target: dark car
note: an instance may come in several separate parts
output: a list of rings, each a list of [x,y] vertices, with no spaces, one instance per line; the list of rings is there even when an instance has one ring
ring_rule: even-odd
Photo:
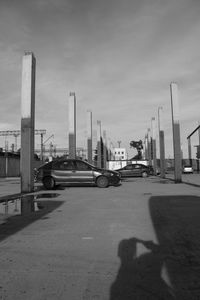
[[[150,174],[150,170],[149,167],[141,164],[129,164],[124,167],[120,169],[115,170],[121,174],[121,177],[146,177]]]
[[[90,164],[85,161],[76,159],[60,159],[58,160],[54,160],[50,162],[43,165],[37,169],[36,181],[42,181],[45,188],[48,189],[53,189],[56,185],[61,184],[71,184],[71,185],[79,183],[80,184],[87,184],[96,185],[102,188],[106,187],[109,185],[115,185],[119,184],[121,177],[120,173],[114,171],[103,169],[98,168]]]

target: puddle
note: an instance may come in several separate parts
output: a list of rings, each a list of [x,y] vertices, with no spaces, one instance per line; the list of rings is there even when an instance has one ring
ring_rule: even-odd
[[[35,198],[33,199],[47,198],[54,198],[59,196],[61,194],[57,193],[41,193],[43,194],[34,195]]]
[[[36,212],[40,210],[45,208],[45,202],[41,203],[38,199],[41,199],[48,198],[46,199],[58,197],[61,194],[55,193],[41,193],[43,194],[31,195],[27,195],[15,198],[16,199],[7,199],[3,201],[0,202],[0,223],[5,220],[9,217],[18,215],[22,215],[27,214],[32,212]]]

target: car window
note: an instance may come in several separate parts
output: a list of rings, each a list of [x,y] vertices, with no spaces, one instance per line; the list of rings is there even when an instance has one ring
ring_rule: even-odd
[[[75,169],[73,161],[64,161],[60,166],[61,169],[66,170],[71,170]]]
[[[135,165],[135,169],[141,169],[141,165]]]
[[[65,170],[71,170],[75,169],[73,161],[64,161],[60,162],[56,162],[53,167],[54,169]]]
[[[126,168],[126,170],[132,170],[133,169],[133,165],[127,165]]]
[[[91,167],[87,164],[81,161],[76,161],[76,169],[79,170],[91,170]]]

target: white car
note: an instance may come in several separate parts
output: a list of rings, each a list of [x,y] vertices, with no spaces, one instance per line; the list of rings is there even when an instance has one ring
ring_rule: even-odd
[[[193,169],[191,165],[187,165],[183,167],[183,173],[186,173],[184,174],[189,173],[193,173]]]

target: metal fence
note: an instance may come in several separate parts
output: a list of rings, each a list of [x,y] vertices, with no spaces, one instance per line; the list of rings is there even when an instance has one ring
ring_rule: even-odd
[[[20,175],[20,158],[18,157],[0,156],[0,177],[19,177]],[[34,163],[34,167],[39,167],[42,163],[41,161],[35,160]]]

